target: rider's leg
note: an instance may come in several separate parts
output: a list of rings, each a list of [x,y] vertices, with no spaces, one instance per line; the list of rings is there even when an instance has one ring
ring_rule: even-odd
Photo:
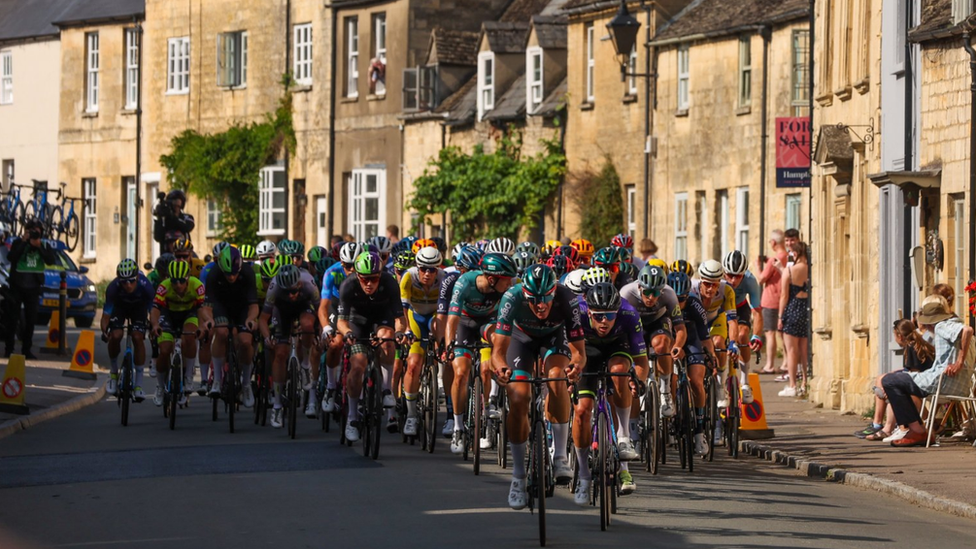
[[[422,348],[415,352],[412,346],[410,352],[407,358],[407,364],[404,379],[404,396],[406,403],[408,417],[417,417],[417,410],[418,394],[420,387],[420,379],[421,369],[423,365],[424,352]],[[413,344],[419,346],[419,341]]]
[[[134,330],[132,334],[133,346],[133,360],[135,373],[134,380],[134,387],[141,387],[143,379],[146,356],[145,337],[144,331]]]
[[[354,345],[354,353],[350,355],[350,369],[346,379],[346,388],[348,404],[348,416],[350,421],[354,421],[359,419],[359,412],[358,405],[362,391],[363,379],[367,364],[367,357],[364,350],[356,349]]]
[[[580,394],[580,398],[574,409],[573,434],[574,447],[576,454],[580,479],[589,480],[592,478],[588,462],[590,448],[592,441],[592,422],[593,399],[592,394]]]
[[[549,393],[547,404],[547,410],[552,420],[551,425],[554,442],[554,459],[566,458],[567,447],[569,432],[569,422],[571,410],[571,403],[567,381],[548,382]],[[551,354],[545,362],[545,369],[549,378],[562,378],[566,376],[566,369],[569,365],[569,357],[559,354]]]
[[[528,415],[531,397],[531,386],[527,383],[511,383],[506,386],[509,405],[509,413],[507,417],[507,432],[512,452],[513,478],[520,479],[526,479],[525,463],[526,451],[526,444],[529,433]]]
[[[223,373],[226,357],[226,343],[229,336],[229,328],[226,326],[219,326],[214,329],[214,334],[212,348],[212,354],[213,376],[214,387],[220,387],[222,383]]]
[[[121,341],[124,333],[122,329],[114,329],[109,333],[107,345],[110,359],[110,372],[112,376],[118,376],[119,367],[118,360],[121,353]]]
[[[288,343],[277,343],[274,348],[274,357],[272,363],[272,374],[274,394],[273,399],[274,408],[279,409],[282,407],[281,396],[287,376],[286,366],[290,349]]]
[[[617,424],[617,437],[631,439],[630,426],[631,409],[633,401],[633,397],[630,387],[630,377],[612,377],[615,390],[611,400],[613,404],[615,417]],[[632,362],[630,356],[612,356],[608,362],[608,366],[611,372],[622,374],[630,371]]]
[[[455,420],[455,431],[463,431],[463,415],[467,407],[469,395],[468,382],[472,362],[467,350],[463,350],[464,354],[461,354],[462,349],[457,349],[453,363],[454,376],[452,389],[453,403],[453,412]]]

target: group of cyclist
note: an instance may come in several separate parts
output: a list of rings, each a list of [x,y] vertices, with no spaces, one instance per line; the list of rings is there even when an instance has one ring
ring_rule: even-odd
[[[662,417],[675,416],[675,359],[684,362],[693,397],[695,453],[705,456],[710,445],[722,443],[722,427],[704,433],[705,377],[716,370],[724,388],[730,356],[738,361],[742,403],[753,400],[747,377],[750,352],[762,346],[750,327],[761,320],[759,286],[743,253],[734,250],[720,261],[706,260],[695,269],[686,260],[634,262],[632,237],[623,233],[598,250],[586,239],[517,244],[505,237],[458,244],[449,252],[444,239],[407,237],[395,243],[385,236],[308,249],[295,240],[235,246],[222,241],[212,249],[212,262],[199,259],[189,238],[179,238],[145,275],[131,258],[121,261],[107,291],[101,326],[108,343],[112,368],[107,393],[116,394],[124,325],[132,326],[135,371],[133,400],[142,402],[147,332],[154,351],[149,374],[157,378],[154,403],[161,407],[170,362],[179,339],[185,378],[181,405],[190,393],[219,395],[227,368],[228,346],[234,345],[242,382],[237,401],[246,408],[256,405],[251,379],[255,353],[263,346],[272,364],[271,423],[275,429],[284,426],[282,397],[292,337],[298,337],[306,416],[337,412],[344,401],[348,420],[343,435],[351,443],[362,437],[361,398],[369,357],[374,356],[382,375],[382,399],[390,431],[417,437],[421,372],[430,348],[443,364],[443,384],[448,412],[442,431],[455,455],[464,453],[470,381],[475,363],[480,361],[487,417],[500,419],[499,393],[504,390],[507,404],[506,428],[513,464],[508,503],[515,510],[528,505],[525,468],[532,386],[517,382],[547,377],[546,413],[551,435],[555,483],[569,485],[574,475],[568,456],[570,439],[580,471],[574,502],[589,506],[591,477],[588,468],[597,371],[616,372],[611,393],[621,495],[637,490],[627,462],[640,458],[635,447],[645,385],[657,381]],[[394,410],[400,398],[405,404],[406,418],[400,427]],[[325,368],[323,394],[316,394],[320,366]],[[476,443],[489,449],[493,442],[484,437]],[[198,362],[201,382],[194,384]]]

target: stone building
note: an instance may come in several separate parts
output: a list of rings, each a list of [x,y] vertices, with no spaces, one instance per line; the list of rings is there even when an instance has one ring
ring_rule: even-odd
[[[651,237],[660,247],[659,256],[670,260],[687,259],[697,264],[706,259],[720,259],[734,248],[746,253],[752,266],[764,249],[772,229],[796,228],[808,234],[808,190],[785,180],[781,188],[777,175],[777,122],[809,127],[809,3],[805,0],[770,1],[766,0],[704,0],[693,3],[662,27],[651,43],[655,47],[657,77],[654,117],[654,142]]]

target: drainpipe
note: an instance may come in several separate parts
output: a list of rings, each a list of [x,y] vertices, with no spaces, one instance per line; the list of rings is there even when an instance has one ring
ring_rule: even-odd
[[[644,121],[645,131],[644,156],[644,221],[643,232],[644,238],[650,238],[649,225],[649,220],[651,216],[651,200],[650,196],[651,176],[651,79],[653,74],[651,65],[652,49],[650,44],[652,37],[651,31],[652,23],[651,5],[642,1],[641,4],[647,17],[646,26],[645,55]]]
[[[898,31],[905,33],[905,62],[904,83],[905,87],[904,136],[904,170],[909,172],[915,170],[914,131],[914,107],[913,103],[914,95],[913,90],[914,76],[916,69],[913,65],[913,42],[908,39],[909,33],[915,23],[914,10],[914,1],[908,0],[905,4],[905,28]],[[905,206],[902,214],[905,230],[902,236],[902,251],[906,254],[912,249],[913,235],[920,228],[912,226],[913,217],[911,207]],[[912,310],[913,283],[907,282],[902,287],[902,300],[904,311]],[[902,268],[903,280],[912,281],[911,263],[906,255]]]
[[[767,159],[768,139],[769,135],[768,128],[768,61],[772,30],[769,25],[762,27],[759,32],[763,40],[762,102],[761,107],[761,148],[760,153],[761,157],[760,178],[760,202],[759,253],[761,257],[764,253],[766,226],[766,193],[768,164]]]
[[[286,28],[285,46],[286,50],[285,61],[285,72],[289,71],[291,64],[291,44],[290,40],[291,36],[291,22],[290,12],[291,0],[286,0],[285,4],[286,8],[286,14],[285,18]],[[291,191],[292,197],[292,202],[296,212],[299,205],[297,202],[297,197],[294,192],[294,186],[290,184],[290,155],[287,147],[285,147],[284,162],[284,171],[286,184]],[[291,225],[291,236],[295,237],[295,219],[290,219],[286,226],[286,235],[289,231],[287,225]],[[291,218],[294,212],[287,210],[289,201],[286,199],[286,219]],[[305,235],[299,235],[298,238],[304,241]],[[285,88],[285,93],[292,93],[289,89]]]
[[[141,179],[142,111],[142,101],[143,29],[140,21],[135,17],[136,28],[137,52],[138,57],[137,64],[136,133],[135,198],[134,218],[128,221],[134,224],[135,241],[134,246],[134,254],[137,265],[141,265],[139,257],[141,234],[140,230],[141,210]]]
[[[565,174],[563,180],[558,187],[558,201],[556,227],[556,239],[561,240],[563,232],[563,194],[565,183]],[[562,110],[562,114],[555,115],[561,119],[559,144],[560,142],[560,151],[565,157],[565,141],[567,129],[569,110],[565,105]]]
[[[971,45],[970,32],[968,28],[963,34],[963,46],[970,57],[970,70],[972,78],[971,87],[970,148],[969,193],[969,204],[970,208],[969,223],[969,266],[970,280],[976,279],[976,255],[972,248],[976,243],[976,52]],[[976,328],[976,316],[970,315],[970,326]]]
[[[331,57],[330,80],[333,84],[330,93],[329,128],[328,162],[329,172],[328,224],[330,231],[329,238],[336,233],[334,228],[335,224],[335,142],[336,138],[335,127],[336,91],[335,83],[337,78],[336,61],[337,63],[336,48],[332,47]],[[328,5],[332,12],[331,40],[334,46],[336,41],[337,23],[338,14],[335,4]]]

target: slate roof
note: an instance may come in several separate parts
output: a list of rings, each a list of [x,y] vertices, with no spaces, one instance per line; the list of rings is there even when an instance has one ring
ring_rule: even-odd
[[[532,18],[532,24],[535,30],[539,45],[544,49],[567,49],[567,26],[568,18],[564,16],[551,16],[539,15]]]
[[[485,114],[485,119],[496,121],[504,121],[524,118],[526,109],[526,78],[524,74],[516,79],[508,89],[495,103],[494,108]]]
[[[445,124],[449,125],[459,125],[473,121],[477,110],[477,77],[473,76],[453,94],[445,99],[435,110],[435,113],[447,113]]]
[[[484,21],[483,26],[483,31],[488,40],[489,49],[496,53],[519,53],[524,51],[527,37],[530,27],[528,22],[518,22],[520,23]]]
[[[499,19],[499,22],[506,23],[528,23],[533,16],[541,13],[547,8],[550,3],[561,2],[561,0],[513,0]]]
[[[476,66],[477,62],[478,49],[480,37],[480,32],[458,31],[437,27],[432,31],[428,53],[427,64],[446,64]]]
[[[539,107],[529,116],[540,116],[549,117],[553,115],[566,104],[566,96],[568,89],[568,78],[564,78],[560,84],[547,96]]]
[[[47,37],[57,37],[61,31],[51,22],[60,17],[74,2],[67,0],[0,0],[0,41]]]
[[[774,24],[809,17],[809,0],[694,0],[671,21],[660,28],[652,44],[667,41],[678,41],[682,39],[707,38],[736,34],[746,27],[763,24]]]
[[[952,35],[955,26],[952,17],[952,0],[923,0],[921,11],[920,25],[909,31],[909,38],[913,41],[920,41]]]
[[[60,26],[81,22],[94,21],[131,20],[135,15],[142,19],[145,13],[145,0],[74,0],[69,2],[70,6],[59,18],[53,20],[54,23]]]

